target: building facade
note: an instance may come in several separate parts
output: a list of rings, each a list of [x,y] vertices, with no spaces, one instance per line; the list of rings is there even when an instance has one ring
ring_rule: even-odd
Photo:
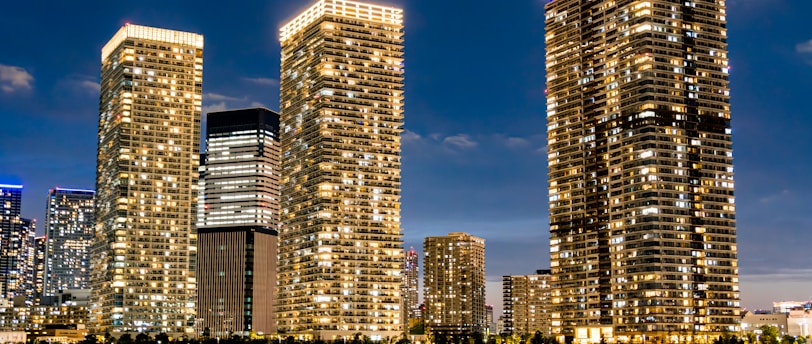
[[[424,241],[424,271],[423,278],[425,309],[424,317],[427,330],[436,334],[470,334],[477,333],[484,334],[486,329],[485,294],[485,243],[484,239],[461,232],[451,232],[447,236],[427,237]]]
[[[549,195],[553,296],[552,322],[555,335],[580,342],[599,342],[601,337],[622,341],[671,341],[676,334],[692,334],[698,339],[738,330],[739,298],[729,94],[726,17],[724,1],[602,1],[558,0],[546,3],[546,45]]]
[[[202,96],[203,36],[192,33],[128,24],[120,29],[102,49],[101,90],[99,117],[96,191],[96,224],[91,257],[92,314],[93,330],[99,333],[144,332],[163,332],[173,337],[193,333],[196,290],[195,267],[196,234],[194,228],[198,180],[201,100]]]
[[[260,333],[276,333],[276,320],[274,316],[274,304],[276,300],[276,278],[280,191],[279,187],[280,169],[279,114],[265,108],[254,108],[211,113],[207,115],[206,152],[200,179],[201,190],[198,213],[198,318],[202,319],[201,327],[209,329],[212,336],[229,338],[229,333],[247,335],[251,332]]]
[[[794,309],[803,309],[805,310],[812,309],[812,301],[777,301],[773,302],[772,313],[788,313]]]
[[[35,231],[35,220],[21,218],[22,185],[0,184],[0,234],[0,299],[17,303],[33,302],[34,296],[34,259],[35,249],[34,245]]]
[[[405,252],[404,273],[404,278],[405,282],[401,294],[403,298],[406,315],[406,322],[409,326],[413,326],[413,321],[418,321],[420,312],[419,307],[420,304],[418,299],[419,291],[419,254],[412,248],[409,250]]]
[[[95,210],[94,205],[95,191],[91,190],[55,188],[49,190],[45,222],[45,232],[46,236],[43,283],[43,296],[56,296],[59,290],[76,289],[90,289],[90,250],[93,238],[95,223]]]
[[[40,236],[34,239],[33,273],[32,280],[33,278],[34,296],[33,304],[40,305],[40,300],[43,295],[45,274],[45,266],[46,248],[47,240],[46,236]]]
[[[320,0],[280,28],[281,58],[280,90],[282,159],[282,222],[279,251],[279,329],[289,334],[320,337],[325,340],[347,338],[359,332],[375,340],[401,335],[404,327],[401,290],[404,254],[400,224],[400,205],[401,135],[403,120],[403,27],[401,9],[342,0]]]
[[[535,274],[503,276],[503,306],[504,332],[508,334],[531,335],[538,331],[547,336],[551,335],[551,324],[549,311],[551,304],[550,270],[537,270]]]

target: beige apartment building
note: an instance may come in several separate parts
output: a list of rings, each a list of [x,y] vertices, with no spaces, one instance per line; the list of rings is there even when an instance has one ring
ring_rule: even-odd
[[[503,310],[504,332],[509,334],[532,335],[537,331],[546,336],[551,336],[551,326],[549,310],[551,303],[550,294],[551,288],[550,281],[551,275],[549,270],[537,270],[535,274],[525,275],[515,275],[503,276]]]
[[[196,240],[194,225],[198,178],[203,52],[203,36],[192,33],[128,24],[119,29],[102,49],[101,88],[98,135],[96,220],[95,237],[91,253],[92,329],[98,333],[109,332],[115,336],[123,332],[163,332],[175,337],[193,334],[196,282],[195,276]]]
[[[708,0],[679,2],[664,0],[636,1],[602,0],[598,1],[558,0],[545,4],[550,236],[553,293],[551,314],[554,335],[578,343],[599,342],[603,337],[610,341],[635,342],[672,341],[687,336],[706,341],[724,331],[737,332],[740,314],[735,212],[725,2]]]
[[[401,9],[343,0],[319,0],[281,27],[279,37],[281,45],[280,96],[282,163],[281,192],[282,196],[278,278],[280,287],[278,308],[279,330],[288,334],[330,340],[346,339],[359,332],[375,340],[400,336],[404,326],[401,289],[404,254],[400,224],[401,135],[403,122],[403,14]]]
[[[486,326],[485,279],[485,239],[461,232],[453,232],[445,236],[427,237],[424,241],[424,295],[425,309],[424,313],[425,325],[428,331],[435,334],[444,334],[448,335],[461,334],[485,333]]]

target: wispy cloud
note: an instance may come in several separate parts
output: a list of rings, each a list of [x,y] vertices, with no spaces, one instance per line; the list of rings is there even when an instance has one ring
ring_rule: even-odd
[[[99,94],[100,92],[100,84],[97,82],[89,80],[82,80],[78,82],[79,86],[89,92],[95,94]]]
[[[478,146],[478,142],[474,141],[469,135],[465,134],[456,134],[458,135],[449,136],[443,139],[443,144],[455,147],[459,149],[466,149],[473,148]]]
[[[786,189],[785,189],[781,191],[767,196],[759,199],[759,202],[763,204],[770,204],[774,203],[792,196],[792,192]]]
[[[420,141],[422,138],[422,136],[412,131],[408,130],[404,130],[404,131],[401,135],[402,142],[406,143],[410,143]]]
[[[531,143],[528,139],[520,137],[508,137],[505,142],[506,146],[513,148],[519,147],[523,147],[527,146]]]
[[[424,152],[432,152],[458,153],[465,150],[472,150],[481,146],[498,149],[502,149],[507,148],[513,150],[519,150],[528,149],[535,150],[539,153],[546,154],[546,135],[540,134],[525,136],[507,135],[503,134],[481,135],[477,135],[462,133],[451,135],[440,133],[421,134],[410,130],[405,130],[401,135],[403,143],[419,149]]]
[[[203,95],[203,99],[207,101],[247,101],[248,98],[246,96],[242,97],[237,97],[224,95],[216,93],[213,93],[209,92],[211,93],[206,93]]]
[[[811,39],[804,42],[796,44],[795,49],[798,54],[804,59],[806,63],[812,65],[812,39]]]
[[[808,281],[812,280],[812,268],[779,268],[777,269],[764,269],[753,271],[749,273],[741,273],[742,280],[778,280],[785,281],[789,280],[802,281]]]
[[[100,85],[96,78],[92,76],[80,74],[71,74],[59,80],[58,84],[60,88],[65,89],[74,94],[80,94],[98,97],[100,90]]]
[[[268,86],[278,86],[279,84],[279,80],[277,79],[272,78],[256,77],[245,77],[241,79],[247,82]]]
[[[203,115],[213,112],[216,112],[225,111],[227,107],[225,102],[218,102],[220,103],[216,103],[208,105],[202,107],[202,111],[201,111]]]
[[[796,52],[804,54],[808,54],[812,53],[812,40],[808,40],[808,41],[796,44]]]
[[[22,67],[0,64],[0,88],[3,92],[10,93],[22,90],[29,90],[33,88],[34,77]]]
[[[267,106],[260,102],[254,101],[250,103],[251,108],[252,107],[267,107]]]

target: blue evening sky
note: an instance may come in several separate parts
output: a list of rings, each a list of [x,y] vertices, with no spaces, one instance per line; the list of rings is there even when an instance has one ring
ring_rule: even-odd
[[[406,52],[406,120],[403,153],[403,225],[406,247],[422,248],[423,237],[461,230],[486,238],[487,251],[488,301],[501,310],[501,275],[531,273],[536,269],[549,267],[546,181],[544,35],[544,0],[469,1],[389,0],[385,3],[405,8]],[[51,1],[33,0],[6,2],[0,12],[0,182],[25,184],[23,215],[43,221],[47,190],[52,187],[94,188],[100,48],[126,22],[202,33],[205,37],[204,62],[204,111],[261,105],[278,110],[279,46],[276,29],[311,1],[247,0],[228,2],[179,0],[173,1]],[[808,103],[812,97],[812,30],[808,24],[812,0],[728,0],[729,25],[740,269],[743,306],[750,308],[768,308],[773,300],[812,298],[812,254],[807,250],[812,240],[812,163],[809,158],[812,147],[812,112]]]

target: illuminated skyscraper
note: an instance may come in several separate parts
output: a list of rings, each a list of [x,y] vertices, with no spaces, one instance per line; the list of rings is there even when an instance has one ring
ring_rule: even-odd
[[[45,236],[41,236],[39,237],[35,237],[34,241],[33,270],[33,275],[32,277],[34,293],[34,298],[33,302],[36,306],[40,304],[40,300],[43,295],[44,278],[45,272],[45,267],[46,245],[47,241]]]
[[[280,300],[278,310],[279,330],[291,334],[315,335],[327,340],[341,339],[359,333],[369,336],[374,340],[401,335],[403,329],[401,292],[403,264],[402,234],[400,227],[400,137],[403,121],[403,30],[401,9],[341,0],[319,0],[280,29],[281,55],[280,89],[282,160],[282,226],[280,234],[279,274]]]
[[[21,232],[21,205],[23,185],[16,185],[0,184],[0,204],[2,212],[0,220],[0,297],[5,300],[9,300],[17,294],[19,282],[22,277],[18,271],[19,261],[19,252],[22,246],[19,233]]]
[[[34,286],[35,220],[21,218],[22,185],[16,185],[0,184],[0,234],[0,298],[17,302],[33,302],[34,296]]]
[[[211,113],[207,114],[207,152],[200,181],[202,188],[198,213],[199,258],[198,271],[198,317],[203,319],[202,328],[210,328],[212,336],[229,338],[228,332],[248,335],[251,331],[259,333],[275,333],[274,305],[276,300],[276,280],[279,210],[280,149],[279,140],[279,114],[264,108],[254,108]]]
[[[90,250],[92,242],[95,224],[94,203],[95,192],[91,190],[56,188],[49,191],[46,213],[45,227],[46,241],[43,283],[43,295],[48,296],[56,296],[59,290],[76,289],[90,289]]]
[[[549,193],[553,296],[552,320],[555,334],[582,342],[599,342],[601,337],[622,341],[694,341],[726,331],[736,332],[739,316],[739,299],[729,92],[725,1],[609,1],[555,0],[546,4],[546,39]]]
[[[430,332],[437,334],[458,334],[485,333],[486,326],[485,297],[485,243],[484,239],[460,232],[451,232],[447,236],[427,237],[424,241],[424,283],[424,299],[426,307],[424,315],[425,325]]]
[[[196,285],[194,273],[196,238],[194,227],[198,177],[200,126],[203,36],[192,33],[127,24],[120,29],[102,49],[101,92],[98,137],[96,219],[95,237],[91,257],[92,314],[91,320],[97,333],[144,332],[164,332],[172,336],[193,333]]]
[[[418,319],[419,309],[419,302],[418,298],[419,286],[419,254],[412,248],[405,253],[404,272],[404,281],[405,281],[402,292],[406,314],[407,324],[411,326],[411,322]]]
[[[551,335],[550,318],[549,310],[551,302],[550,295],[550,270],[537,270],[536,274],[503,276],[503,316],[505,327],[504,331],[510,334],[533,335],[537,330],[546,336]]]

